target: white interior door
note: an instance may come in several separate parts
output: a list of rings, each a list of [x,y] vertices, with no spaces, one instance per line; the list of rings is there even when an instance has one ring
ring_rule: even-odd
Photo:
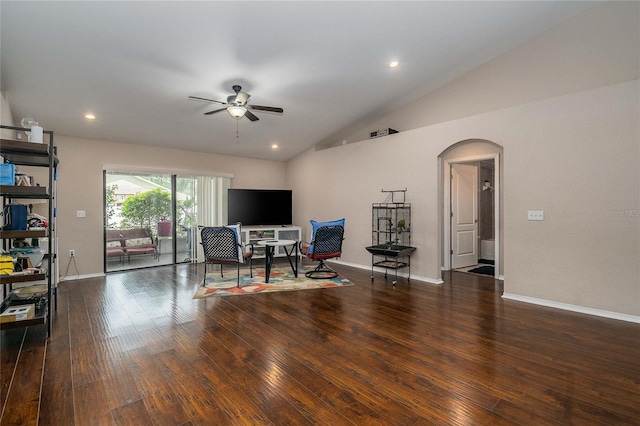
[[[474,265],[478,263],[477,239],[478,233],[478,193],[477,189],[478,167],[474,165],[458,164],[452,164],[451,171],[451,254],[452,268],[460,268]]]

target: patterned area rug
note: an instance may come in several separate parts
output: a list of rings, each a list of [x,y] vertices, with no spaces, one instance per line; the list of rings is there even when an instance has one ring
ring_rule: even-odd
[[[249,278],[249,270],[240,270],[240,288],[237,287],[236,271],[231,268],[225,268],[225,277],[221,279],[219,269],[214,272],[207,272],[204,287],[200,282],[193,298],[197,299],[212,296],[220,296],[241,295],[274,292],[341,287],[355,285],[347,279],[341,276],[328,279],[307,279],[304,274],[315,267],[300,268],[297,279],[293,274],[292,269],[288,266],[274,267],[271,271],[269,283],[265,283],[265,268],[253,268],[253,278]]]

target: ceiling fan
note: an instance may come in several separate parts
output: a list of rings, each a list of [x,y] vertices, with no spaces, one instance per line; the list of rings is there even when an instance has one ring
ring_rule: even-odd
[[[203,115],[210,115],[225,110],[233,117],[237,120],[245,116],[251,121],[257,121],[260,119],[249,110],[259,111],[263,111],[279,113],[283,113],[283,109],[278,107],[263,106],[255,105],[248,105],[247,103],[250,97],[249,93],[241,92],[242,88],[238,85],[234,85],[232,88],[236,94],[227,97],[227,101],[225,102],[193,96],[189,96],[189,99],[197,101],[220,104],[225,106],[225,107],[206,112]]]

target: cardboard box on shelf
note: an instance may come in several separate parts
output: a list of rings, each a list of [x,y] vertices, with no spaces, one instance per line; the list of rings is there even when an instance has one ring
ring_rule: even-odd
[[[4,311],[0,316],[0,323],[14,322],[26,320],[34,318],[35,312],[35,304],[27,304],[25,305],[17,305],[11,306]]]

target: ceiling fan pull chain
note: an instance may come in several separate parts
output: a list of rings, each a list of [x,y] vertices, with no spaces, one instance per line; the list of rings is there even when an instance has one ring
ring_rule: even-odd
[[[238,125],[239,119],[236,119],[236,137],[237,141],[235,142],[239,143],[239,133],[238,129],[239,123]]]

